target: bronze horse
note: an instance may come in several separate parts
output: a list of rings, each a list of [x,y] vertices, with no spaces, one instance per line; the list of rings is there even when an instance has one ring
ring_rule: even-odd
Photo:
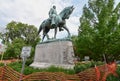
[[[47,38],[49,38],[48,33],[50,30],[51,29],[55,29],[54,38],[56,38],[57,31],[57,27],[60,27],[65,29],[68,33],[68,37],[70,37],[70,33],[66,25],[66,19],[70,19],[69,18],[74,9],[74,7],[72,6],[68,6],[70,7],[65,7],[55,18],[55,27],[52,27],[51,24],[51,19],[49,18],[43,21],[39,28],[38,32],[38,36],[41,31],[42,30],[43,30],[43,34],[42,41],[43,41],[45,36],[47,36]]]

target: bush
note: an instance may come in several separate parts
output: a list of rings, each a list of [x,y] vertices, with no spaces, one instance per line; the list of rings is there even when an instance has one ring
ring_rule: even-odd
[[[14,62],[7,65],[9,66],[15,70],[20,73],[22,68],[22,61],[17,61],[19,62]]]
[[[106,81],[120,81],[120,79],[112,75],[108,76]]]
[[[50,68],[41,69],[37,69],[30,67],[26,65],[25,64],[24,73],[26,75],[31,74],[35,72],[63,72],[67,74],[75,74],[75,73],[74,69],[65,69],[53,66],[49,67]],[[15,70],[20,73],[22,68],[22,61],[17,62],[11,63],[7,66],[9,66]],[[27,64],[29,65],[29,61]]]
[[[0,67],[3,66],[5,65],[2,63],[0,63]]]
[[[33,63],[33,59],[29,58],[28,60],[27,58],[26,65],[27,66],[28,66]]]
[[[120,65],[118,65],[117,72],[117,73],[119,76],[120,78]]]
[[[78,73],[87,69],[95,66],[95,65],[99,66],[97,65],[102,65],[104,63],[102,62],[101,62],[97,61],[99,62],[92,61],[90,62],[83,62],[85,63],[80,62],[76,64],[74,68],[76,74],[77,73]]]

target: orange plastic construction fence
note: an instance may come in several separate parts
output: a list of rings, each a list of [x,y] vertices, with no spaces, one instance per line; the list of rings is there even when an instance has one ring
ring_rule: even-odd
[[[88,69],[77,74],[71,75],[66,74],[62,72],[38,72],[27,75],[22,75],[22,78],[21,80],[20,79],[21,74],[18,72],[14,70],[8,66],[6,66],[0,67],[0,81],[99,81],[106,81],[107,76],[111,75],[109,74],[114,74],[112,75],[117,76],[116,71],[116,64],[114,63],[110,63],[112,64],[101,65],[103,66],[96,66],[98,67]]]

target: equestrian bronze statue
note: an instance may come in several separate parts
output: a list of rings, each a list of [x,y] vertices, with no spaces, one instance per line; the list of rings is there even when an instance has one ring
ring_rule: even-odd
[[[70,19],[69,18],[74,9],[74,7],[73,6],[65,7],[58,15],[55,10],[56,8],[56,6],[53,6],[53,11],[52,10],[50,11],[49,12],[49,18],[43,21],[39,28],[38,32],[38,36],[41,31],[42,30],[43,30],[43,34],[42,41],[43,41],[45,36],[47,36],[48,40],[49,39],[48,32],[51,30],[49,29],[54,29],[55,31],[54,35],[54,39],[56,39],[57,29],[58,27],[60,32],[61,31],[64,29],[68,32],[68,37],[70,37],[70,33],[66,25],[66,19]],[[54,12],[56,13],[53,13],[53,12]]]

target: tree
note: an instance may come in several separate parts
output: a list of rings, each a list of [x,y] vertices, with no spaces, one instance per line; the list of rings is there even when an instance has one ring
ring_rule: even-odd
[[[13,39],[12,43],[8,43],[7,45],[7,49],[4,55],[4,59],[18,58],[20,57],[21,51],[23,46],[27,46],[26,45],[22,39],[18,38],[14,40]]]
[[[5,54],[6,56],[7,58],[7,56],[10,57],[16,57],[20,56],[21,52],[23,46],[30,46],[34,47],[31,49],[35,49],[36,44],[40,41],[40,39],[37,35],[38,30],[37,29],[35,26],[21,23],[22,22],[17,22],[13,21],[9,23],[8,23],[6,28],[6,32],[1,35],[3,42],[3,43],[7,44],[8,47]],[[33,51],[32,53],[34,53]]]
[[[25,44],[31,45],[32,44],[33,46],[33,43],[36,43],[36,40],[37,42],[39,37],[37,37],[37,28],[35,26],[21,23],[22,22],[17,22],[13,21],[9,23],[8,24],[6,28],[6,30],[9,32],[6,32],[7,36],[6,35],[8,42],[14,41],[12,40],[19,38],[20,38],[24,40],[25,42]]]
[[[108,60],[109,59],[117,59],[119,57],[120,49],[119,51],[120,43],[120,12],[119,14],[120,6],[120,2],[115,8],[114,4],[114,0],[89,0],[88,3],[88,5],[85,5],[83,8],[83,14],[80,18],[80,26],[78,30],[79,30],[78,34],[78,38],[75,43],[75,45],[77,49],[77,53],[79,53],[79,55],[82,59],[86,55],[91,57],[91,59],[98,60],[103,60],[103,54],[105,54]]]

